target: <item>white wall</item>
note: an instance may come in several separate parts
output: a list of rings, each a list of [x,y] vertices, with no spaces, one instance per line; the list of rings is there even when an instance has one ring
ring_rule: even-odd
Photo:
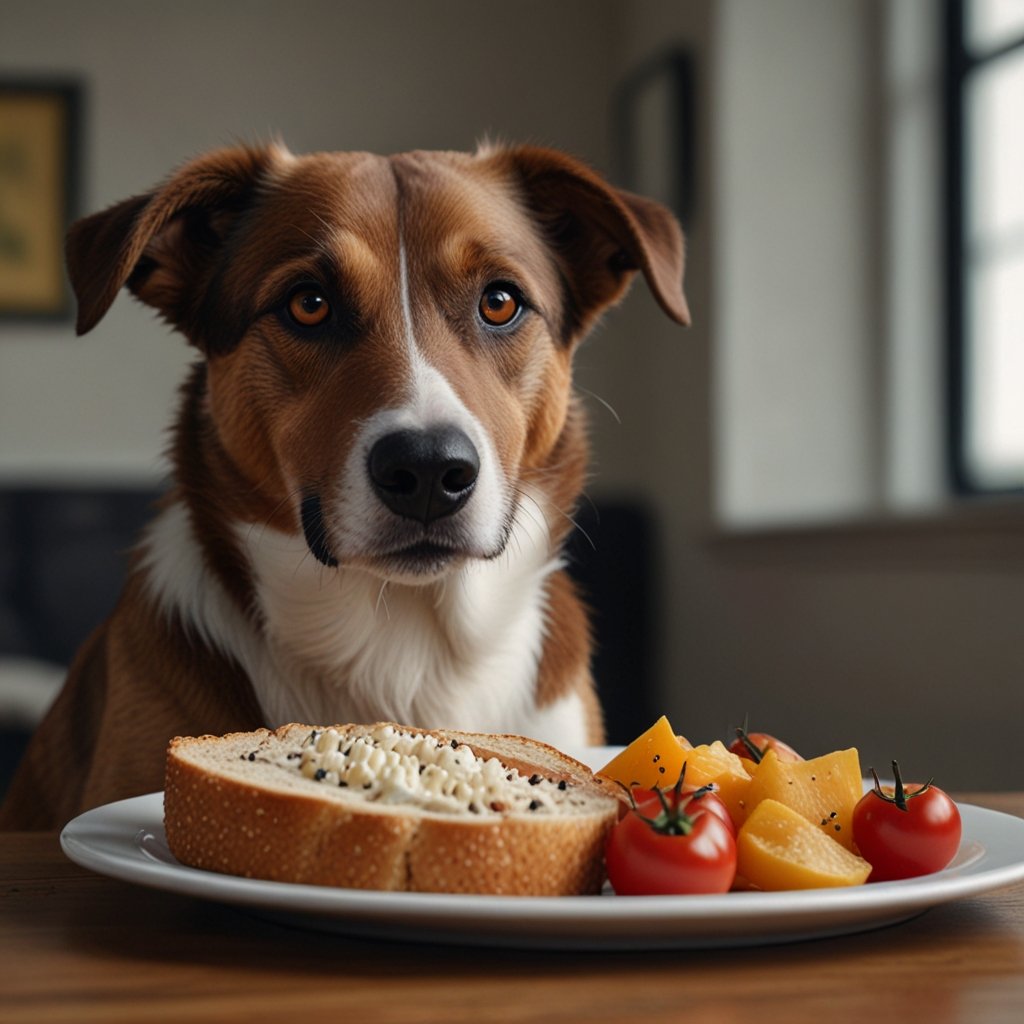
[[[875,340],[879,321],[879,297],[873,283],[876,167],[871,135],[871,95],[864,72],[870,45],[865,0],[773,0],[769,3],[729,0],[716,8],[719,60],[713,86],[716,108],[714,142],[718,187],[715,209],[715,406],[716,506],[722,521],[730,526],[847,517],[868,511],[876,501],[872,441],[879,412],[873,401]]]

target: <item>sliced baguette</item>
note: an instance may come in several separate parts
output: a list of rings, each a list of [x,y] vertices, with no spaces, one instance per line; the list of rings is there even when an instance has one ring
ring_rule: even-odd
[[[164,804],[165,828],[170,850],[180,862],[199,868],[260,879],[367,889],[522,895],[566,895],[598,892],[603,881],[603,842],[618,813],[619,800],[582,764],[546,744],[520,737],[447,731],[430,732],[389,724],[332,726],[333,731],[295,724],[272,731],[173,739],[168,750]],[[479,782],[486,774],[489,785],[436,804],[432,796],[414,793],[418,778],[450,780],[442,768],[410,769],[402,758],[403,784],[390,787],[371,777],[371,767],[353,768],[354,748],[416,743],[422,737],[422,763],[438,757],[450,765],[453,779],[464,770]],[[338,767],[345,768],[314,775],[318,765]],[[481,763],[493,758],[499,762],[483,770]]]

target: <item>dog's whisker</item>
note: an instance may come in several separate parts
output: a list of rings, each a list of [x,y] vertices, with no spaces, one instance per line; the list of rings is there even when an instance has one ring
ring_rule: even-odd
[[[577,384],[576,390],[595,400],[609,412],[619,426],[622,424],[621,418],[617,412],[611,404],[599,395],[592,391]]]
[[[573,515],[568,513],[553,503],[548,504],[552,511],[570,523],[574,530],[578,531],[586,540],[592,550],[597,551],[597,546],[593,539],[588,532]],[[538,510],[540,514],[544,516],[544,510],[534,495],[524,490],[519,492],[520,497],[531,502]],[[588,501],[593,505],[592,500],[587,496]]]
[[[390,621],[390,612],[386,597],[386,591],[388,584],[388,580],[383,580],[377,596],[373,615],[377,615],[382,604],[383,605],[387,621]]]

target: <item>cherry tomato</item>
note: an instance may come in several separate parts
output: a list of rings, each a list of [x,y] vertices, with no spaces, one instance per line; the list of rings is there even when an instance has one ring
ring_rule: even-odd
[[[962,831],[960,814],[953,800],[943,791],[929,782],[923,786],[907,786],[902,782],[897,762],[892,761],[895,787],[882,787],[873,768],[875,787],[863,796],[854,809],[852,822],[854,839],[863,857],[872,865],[871,882],[903,879],[931,873],[942,869],[952,861],[959,847]]]
[[[683,794],[681,784],[671,791],[650,791],[610,830],[605,850],[608,875],[615,892],[620,895],[723,893],[731,888],[736,872],[736,845],[732,823],[721,801],[710,792]],[[715,805],[720,805],[725,813],[724,819]]]
[[[736,729],[737,737],[729,746],[729,751],[737,756],[759,763],[769,749],[775,751],[780,761],[785,762],[798,762],[805,759],[785,742],[769,734],[761,732],[747,733],[745,729]]]

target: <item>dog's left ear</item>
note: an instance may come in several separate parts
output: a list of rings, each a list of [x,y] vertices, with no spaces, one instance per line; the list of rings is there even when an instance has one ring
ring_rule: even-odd
[[[611,186],[587,166],[557,151],[525,145],[495,152],[492,158],[510,161],[528,205],[561,260],[570,306],[564,333],[567,338],[583,336],[603,310],[624,296],[635,272],[641,270],[655,298],[668,316],[684,325],[690,325],[690,313],[682,287],[685,257],[683,233],[675,217],[657,202]]]

